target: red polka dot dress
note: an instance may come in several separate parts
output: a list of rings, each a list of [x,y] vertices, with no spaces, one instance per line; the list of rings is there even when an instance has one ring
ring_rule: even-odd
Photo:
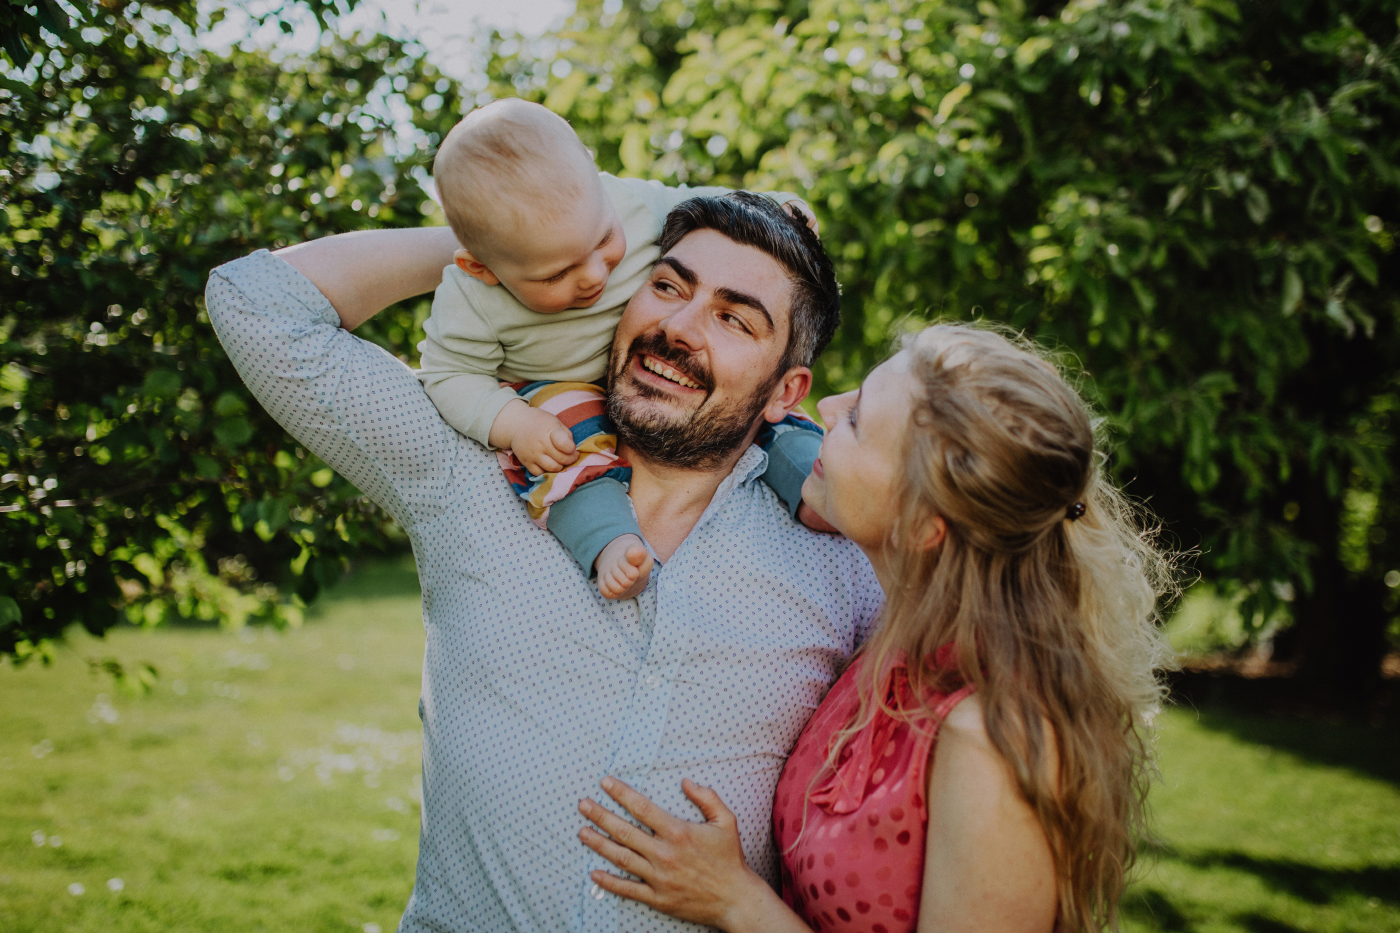
[[[859,705],[855,679],[863,659],[858,659],[834,685],[800,737],[777,786],[774,820],[775,839],[782,856],[782,893],[785,901],[815,930],[836,933],[913,933],[921,895],[928,814],[924,798],[930,755],[939,724],[953,706],[972,692],[971,686],[929,698],[933,715],[918,710],[903,663],[894,667],[881,686],[890,707],[914,712],[908,721],[881,712],[846,744],[834,772],[824,766],[833,736],[850,723]],[[950,646],[938,651],[939,664],[951,661]]]

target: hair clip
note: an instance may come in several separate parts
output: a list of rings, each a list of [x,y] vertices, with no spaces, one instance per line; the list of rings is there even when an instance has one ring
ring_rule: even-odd
[[[1070,521],[1076,521],[1085,514],[1086,506],[1084,502],[1080,501],[1074,503],[1067,508],[1066,513],[1066,518]]]

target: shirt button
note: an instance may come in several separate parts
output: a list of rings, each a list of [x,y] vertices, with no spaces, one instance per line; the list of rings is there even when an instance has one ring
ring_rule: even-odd
[[[606,892],[595,883],[590,888],[588,893],[593,899],[601,901],[604,897]]]
[[[660,680],[655,674],[648,674],[643,681],[648,688],[655,688],[659,686]]]

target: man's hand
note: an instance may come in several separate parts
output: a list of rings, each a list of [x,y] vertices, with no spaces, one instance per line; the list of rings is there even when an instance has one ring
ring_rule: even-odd
[[[820,235],[819,223],[809,205],[804,201],[800,199],[786,202],[783,206],[801,215],[809,228],[816,234]]]
[[[839,530],[824,519],[810,506],[805,501],[799,504],[796,516],[800,523],[811,530],[823,533],[834,534],[840,534]]]
[[[493,447],[509,448],[531,474],[559,472],[576,461],[578,454],[570,431],[552,414],[530,406],[522,399],[515,399],[505,405],[494,421],[488,439]]]

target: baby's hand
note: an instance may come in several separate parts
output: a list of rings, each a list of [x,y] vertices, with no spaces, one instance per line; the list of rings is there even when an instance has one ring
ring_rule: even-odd
[[[806,202],[798,199],[792,201],[786,202],[785,207],[799,215],[809,228],[816,234],[820,235],[819,223],[812,210]]]
[[[814,531],[832,534],[840,534],[839,530],[823,518],[809,505],[804,501],[798,506],[797,518],[804,526]]]
[[[641,593],[646,587],[654,561],[639,536],[632,534],[623,534],[611,541],[600,553],[595,561],[599,590],[606,599],[630,599]]]
[[[540,409],[531,407],[522,400],[513,400],[503,408],[493,424],[490,438],[494,446],[511,449],[517,459],[532,473],[557,473],[578,459],[577,451],[570,431],[553,415]]]

